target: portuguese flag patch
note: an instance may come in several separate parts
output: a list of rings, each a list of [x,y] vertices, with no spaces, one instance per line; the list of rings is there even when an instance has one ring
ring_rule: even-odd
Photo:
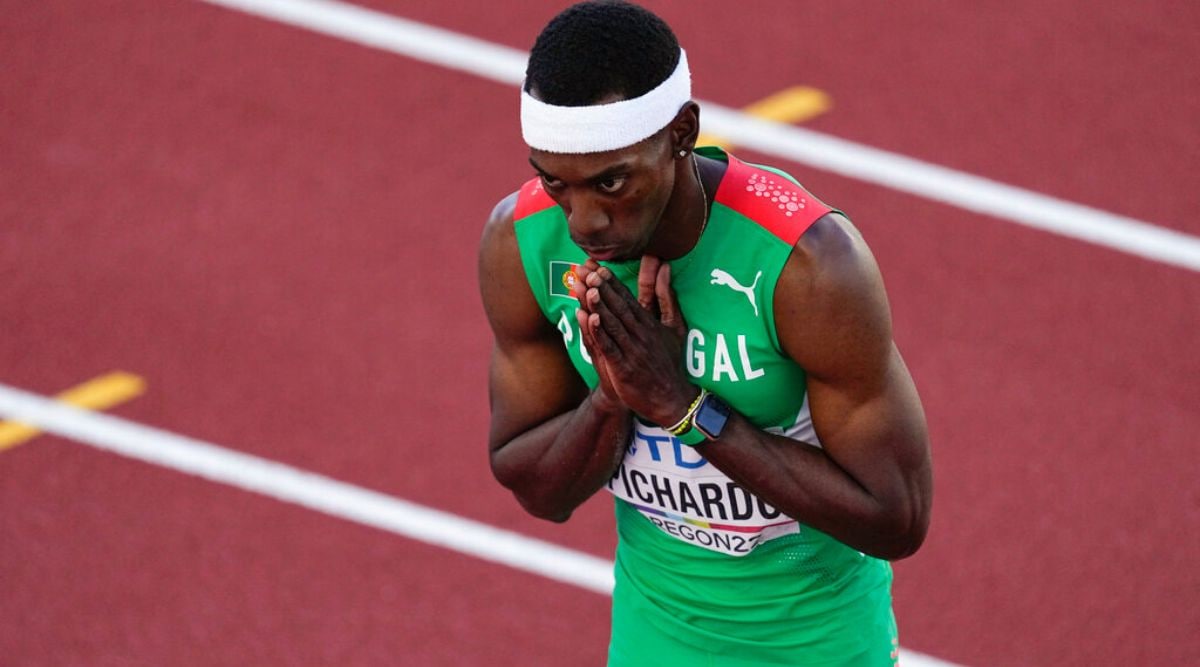
[[[574,288],[575,284],[578,279],[577,269],[579,265],[574,263],[562,261],[551,261],[549,270],[550,294],[575,299]]]

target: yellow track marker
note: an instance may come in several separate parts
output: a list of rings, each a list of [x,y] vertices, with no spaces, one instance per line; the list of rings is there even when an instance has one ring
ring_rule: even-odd
[[[96,378],[65,391],[55,397],[60,401],[78,407],[93,410],[105,410],[130,400],[145,392],[146,384],[144,379],[136,375],[119,371],[115,371]],[[19,422],[10,422],[0,421],[0,452],[21,444],[41,434],[40,430],[33,426]]]
[[[793,86],[776,93],[744,108],[743,112],[756,117],[783,123],[801,123],[828,112],[832,107],[831,97],[823,91],[805,86]],[[714,145],[730,150],[733,146],[728,140],[722,137],[701,133],[696,145]]]

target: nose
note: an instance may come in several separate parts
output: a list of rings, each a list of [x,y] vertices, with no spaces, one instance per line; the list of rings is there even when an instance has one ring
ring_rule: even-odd
[[[608,213],[601,205],[592,198],[585,195],[578,195],[571,198],[564,208],[571,234],[576,238],[587,239],[594,238],[605,231],[611,223]]]

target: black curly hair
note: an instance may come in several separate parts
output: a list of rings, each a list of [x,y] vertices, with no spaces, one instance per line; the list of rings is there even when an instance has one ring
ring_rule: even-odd
[[[575,4],[554,17],[539,35],[531,51],[526,72],[525,90],[535,94],[541,101],[558,106],[587,106],[613,94],[627,100],[645,94],[667,79],[679,62],[679,44],[673,32],[662,19],[642,7],[622,1],[600,0]]]

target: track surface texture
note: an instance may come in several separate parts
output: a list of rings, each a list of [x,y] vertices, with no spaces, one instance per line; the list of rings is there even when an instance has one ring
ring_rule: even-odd
[[[0,373],[0,383],[50,395],[115,368],[137,373],[148,381],[147,394],[111,412],[128,419],[216,443],[607,558],[614,546],[610,499],[598,496],[563,526],[536,522],[491,479],[485,453],[489,335],[477,294],[474,250],[491,205],[530,175],[519,133],[516,88],[191,0],[0,0]],[[971,665],[1185,664],[1200,653],[1200,389],[1200,275],[749,152],[741,157],[780,165],[857,222],[880,260],[894,311],[897,339],[921,391],[932,431],[937,485],[932,533],[918,555],[897,564],[896,605],[904,647]],[[0,663],[7,665],[253,664],[602,665],[610,621],[604,596],[45,435],[0,454]],[[1195,235],[1200,234],[1200,4],[1051,2],[784,3],[650,2],[676,29],[694,66],[696,95],[737,109],[792,84],[828,91],[835,107],[806,127]],[[559,4],[373,2],[362,5],[524,50]]]

